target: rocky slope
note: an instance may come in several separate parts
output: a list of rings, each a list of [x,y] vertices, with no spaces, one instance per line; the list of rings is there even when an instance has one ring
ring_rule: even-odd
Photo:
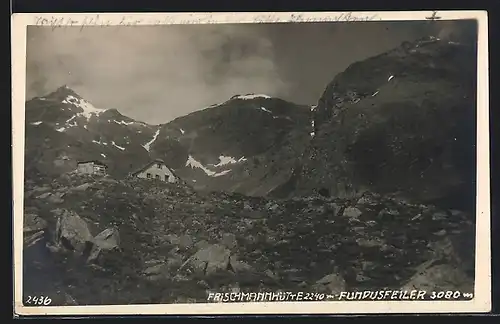
[[[294,175],[289,181],[274,192],[277,197],[305,195],[322,190],[335,196],[346,197],[366,189],[383,194],[393,194],[419,202],[438,203],[457,208],[472,208],[474,203],[475,171],[475,46],[459,44],[431,37],[409,43],[405,43],[391,51],[351,65],[327,86],[314,111],[315,135],[307,151],[299,160]]]
[[[222,193],[200,193],[187,186],[135,179],[115,180],[110,177],[94,178],[68,173],[49,182],[43,179],[26,182],[24,229],[24,294],[51,296],[54,305],[207,302],[207,293],[215,291],[301,291],[331,293],[341,290],[405,288],[472,291],[474,270],[473,225],[470,215],[455,210],[440,210],[432,206],[412,205],[400,200],[387,198],[368,193],[350,200],[316,197],[307,199],[277,200]]]

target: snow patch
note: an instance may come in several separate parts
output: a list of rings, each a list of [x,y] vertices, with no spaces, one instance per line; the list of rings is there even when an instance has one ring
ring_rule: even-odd
[[[117,123],[118,124],[125,125],[127,126],[135,123],[134,121],[128,122],[122,121],[124,120],[120,121],[113,120],[113,122]]]
[[[233,97],[233,99],[237,99],[248,100],[259,98],[270,99],[271,97],[267,95],[263,94],[248,94],[246,95],[240,95]]]
[[[230,172],[232,171],[230,170],[224,170],[224,171],[217,173],[216,173],[211,176],[216,177],[217,177],[225,175],[229,173]]]
[[[78,116],[76,115],[74,115],[74,116],[68,119],[65,123],[70,127],[74,127],[78,126],[76,120],[74,119]]]
[[[160,132],[160,129],[158,129],[155,133],[151,141],[150,141],[143,145],[143,146],[148,152],[150,151],[150,147],[152,143],[156,140]]]
[[[260,109],[268,113],[272,114],[272,111],[269,110],[264,107],[261,107]]]
[[[189,155],[187,160],[185,166],[189,166],[192,168],[198,168],[205,172],[208,176],[215,177],[221,176],[226,174],[232,170],[225,170],[221,172],[218,173],[211,170],[205,167],[205,166],[195,159],[190,155]]]
[[[196,160],[190,155],[189,154],[188,159],[186,162],[186,166],[190,166],[192,168],[198,168],[204,171],[207,175],[211,176],[216,173],[215,172],[208,169],[204,166],[200,162]]]
[[[106,155],[102,153],[101,152],[101,156],[104,158],[106,158]]]
[[[125,150],[125,148],[118,145],[113,141],[112,140],[112,145],[119,149],[123,151]]]
[[[84,125],[84,128],[87,129],[87,125]]]
[[[376,91],[376,92],[372,94],[372,97],[376,96],[379,92],[380,91]]]
[[[232,157],[226,156],[221,155],[220,157],[219,155],[219,163],[215,164],[214,167],[218,167],[230,164],[235,164],[237,163],[246,161],[246,157],[242,157],[237,160],[236,159]]]
[[[97,116],[103,112],[107,110],[103,109],[99,109],[95,107],[89,102],[83,99],[80,99],[75,97],[71,95],[69,95],[61,102],[63,103],[72,105],[82,109],[84,111],[83,112],[76,114],[80,116],[84,116],[89,120],[93,114]]]
[[[238,161],[232,157],[225,156],[221,155],[220,157],[219,155],[219,163],[213,166],[217,167],[229,164],[235,163]]]
[[[388,79],[387,81],[391,81],[389,80],[393,79],[394,76],[392,74]]]
[[[317,105],[313,105],[310,107],[310,111],[314,111],[317,107]]]
[[[108,143],[94,140],[92,140],[93,143],[101,145],[108,145]]]
[[[179,129],[182,134],[183,134],[186,132],[181,128]]]
[[[36,122],[32,122],[31,125],[39,125],[43,122],[42,121],[38,121]]]
[[[64,132],[66,128],[64,127],[59,127],[61,128],[57,128],[56,131],[60,132]]]

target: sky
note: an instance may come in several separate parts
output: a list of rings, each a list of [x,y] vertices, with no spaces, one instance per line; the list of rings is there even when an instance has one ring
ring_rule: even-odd
[[[403,42],[429,35],[441,37],[466,37],[474,33],[474,28],[463,22],[365,22],[305,23],[177,25],[118,27],[73,27],[54,29],[49,27],[29,26],[27,38],[27,58],[26,93],[27,99],[48,94],[63,85],[67,85],[98,108],[116,108],[126,116],[152,124],[159,124],[224,101],[237,94],[260,93],[278,97],[300,104],[315,104],[329,82],[351,64],[394,48]]]

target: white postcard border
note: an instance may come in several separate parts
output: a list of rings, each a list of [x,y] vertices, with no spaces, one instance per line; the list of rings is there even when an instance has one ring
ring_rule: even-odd
[[[464,313],[487,312],[491,310],[490,192],[489,139],[488,31],[487,11],[388,11],[384,12],[291,12],[275,13],[271,12],[211,13],[93,13],[51,14],[53,13],[33,14],[21,13],[12,15],[12,101],[13,169],[14,269],[15,287],[14,311],[18,315],[110,315],[143,314],[166,315],[287,314],[356,314],[379,313]],[[30,25],[43,25],[59,28],[66,26],[129,26],[179,24],[227,23],[317,22],[322,21],[354,22],[361,21],[428,21],[430,16],[442,20],[476,19],[478,23],[478,42],[477,123],[477,208],[475,298],[470,301],[365,301],[279,302],[227,303],[183,304],[69,306],[25,307],[22,302],[23,201],[24,165],[24,110],[26,90],[26,27]]]

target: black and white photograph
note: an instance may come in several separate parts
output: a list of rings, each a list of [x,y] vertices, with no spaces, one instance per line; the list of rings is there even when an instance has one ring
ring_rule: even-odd
[[[181,313],[295,313],[461,311],[489,311],[490,303],[488,108],[486,14],[482,12],[426,12],[310,13],[272,13],[117,15],[30,14],[20,16],[13,54],[13,89],[14,207],[16,310],[23,314],[126,313]]]

